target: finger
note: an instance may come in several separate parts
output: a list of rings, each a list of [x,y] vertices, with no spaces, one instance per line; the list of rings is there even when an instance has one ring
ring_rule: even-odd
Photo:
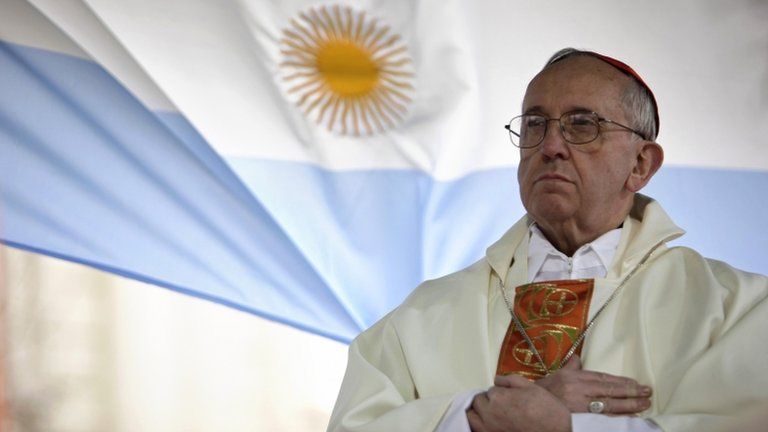
[[[502,393],[503,392],[502,387],[496,386],[494,386],[490,388],[484,393],[486,398],[489,402],[491,402],[499,397],[500,393]]]
[[[471,407],[467,411],[468,417],[471,410],[474,413],[482,423],[482,419],[483,415],[488,412],[491,405],[490,401],[484,393],[475,396],[473,400]]]
[[[618,398],[622,398],[649,397],[652,393],[651,387],[642,385],[632,378],[617,376],[601,372],[585,371],[581,378],[593,384],[598,384],[598,386],[589,386],[593,389],[589,394],[593,396],[604,396]]]
[[[592,398],[633,399],[646,398],[650,397],[653,393],[651,388],[647,386],[643,386],[636,383],[623,385],[618,385],[611,383],[603,383],[587,382],[582,384],[583,394]]]
[[[601,400],[606,404],[602,414],[613,414],[618,415],[637,414],[650,408],[651,402],[649,398],[637,398],[623,399],[610,398]]]
[[[490,402],[488,396],[488,392],[482,392],[475,395],[472,402],[471,409],[481,412]]]
[[[472,432],[483,432],[486,430],[483,422],[480,416],[475,410],[470,408],[466,413],[469,424]]]
[[[582,366],[580,358],[578,355],[574,355],[561,369],[562,370],[581,370]]]
[[[509,387],[494,386],[485,391],[485,400],[487,401],[487,405],[502,404],[506,404],[508,400],[508,396],[510,392],[514,392],[517,390]],[[481,404],[481,406],[485,407],[485,404]]]
[[[603,396],[606,396],[610,398],[646,398],[652,396],[652,387],[641,385],[635,381],[630,379],[624,379],[624,381],[610,382],[605,382],[603,385]]]
[[[511,374],[509,375],[497,375],[494,380],[494,385],[501,387],[506,387],[510,388],[523,387],[531,385],[531,381],[518,375]]]

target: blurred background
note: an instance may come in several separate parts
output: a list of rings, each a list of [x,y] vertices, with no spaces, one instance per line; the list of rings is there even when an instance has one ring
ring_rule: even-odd
[[[101,272],[78,264],[2,247],[5,268],[0,327],[3,333],[2,360],[6,362],[7,389],[12,425],[0,429],[9,432],[86,432],[301,431],[324,431],[346,366],[346,345],[210,302]]]

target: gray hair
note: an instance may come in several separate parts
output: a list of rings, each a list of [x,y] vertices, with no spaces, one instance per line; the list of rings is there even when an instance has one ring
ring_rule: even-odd
[[[631,127],[641,133],[646,140],[655,141],[658,133],[655,117],[656,110],[653,96],[648,88],[632,77],[631,83],[625,88],[621,98],[623,108],[631,123]],[[588,56],[600,59],[595,53],[588,51],[580,50],[573,48],[564,48],[553,55],[547,62],[542,70],[546,69],[553,64],[567,58],[578,56]]]

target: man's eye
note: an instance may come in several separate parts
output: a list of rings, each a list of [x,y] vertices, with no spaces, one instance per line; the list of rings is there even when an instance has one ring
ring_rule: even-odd
[[[575,115],[568,118],[568,123],[573,126],[590,126],[595,124],[594,120],[591,116],[581,115]]]
[[[545,123],[544,119],[539,117],[535,117],[531,118],[527,118],[525,123],[527,127],[531,128],[536,127],[543,127]]]

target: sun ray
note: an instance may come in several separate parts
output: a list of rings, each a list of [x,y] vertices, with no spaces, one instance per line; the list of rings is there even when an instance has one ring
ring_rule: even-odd
[[[288,93],[293,93],[306,88],[309,86],[316,84],[323,84],[322,82],[322,78],[316,77],[312,79],[311,79],[299,84],[297,84],[292,87],[288,88]]]
[[[359,123],[357,109],[357,103],[356,105],[357,98],[353,97],[349,101],[350,110],[351,114],[351,119],[353,127],[353,132],[355,136],[360,136]]]
[[[379,89],[377,93],[381,98],[382,105],[390,114],[394,115],[396,119],[400,120],[403,114],[406,110],[404,106],[398,102],[392,99],[388,91],[383,90]]]
[[[301,30],[298,29],[301,27],[294,27],[294,30],[288,29],[284,29],[283,34],[285,38],[292,39],[300,43],[304,46],[309,47],[313,47],[312,42],[312,37],[308,38],[301,34]]]
[[[369,95],[370,99],[374,108],[378,114],[380,118],[386,122],[388,127],[394,127],[394,123],[393,121],[383,108],[381,99],[377,94],[373,93]]]
[[[307,117],[335,133],[358,136],[385,132],[404,120],[414,91],[413,80],[413,63],[408,53],[408,48],[399,35],[392,32],[390,27],[369,16],[363,11],[356,11],[351,7],[335,4],[312,8],[299,12],[282,32],[281,47],[282,62],[279,63],[286,92]]]
[[[323,23],[329,31],[329,36],[331,40],[336,40],[341,39],[337,33],[336,29],[334,25],[334,21],[331,17],[326,7],[319,7],[319,14]]]
[[[376,131],[380,133],[384,131],[384,128],[378,116],[374,111],[372,99],[370,95],[365,95],[362,99],[362,105],[366,113],[366,115],[375,126]]]
[[[367,42],[368,40],[376,29],[377,27],[377,21],[376,19],[372,19],[369,23],[359,42],[361,46],[367,46]]]
[[[397,97],[400,101],[405,102],[410,102],[411,98],[407,95],[390,86],[385,84],[380,87],[386,92],[384,93]]]
[[[284,81],[290,81],[296,79],[303,78],[307,78],[316,76],[316,74],[313,70],[309,72],[297,72],[287,75],[286,74],[283,78]]]
[[[336,98],[333,107],[330,119],[329,118],[328,129],[332,131],[334,127],[336,124],[336,119],[338,111],[338,109],[342,104],[342,97],[336,94]]]
[[[361,11],[358,15],[357,26],[356,24],[355,32],[352,38],[353,43],[358,44],[361,42],[360,38],[364,23],[365,14]]]
[[[324,22],[317,11],[313,9],[310,9],[309,15],[313,24],[321,31],[321,37],[323,41],[328,41],[333,39],[332,35]]]
[[[367,115],[366,108],[367,108],[363,97],[359,98],[356,98],[355,102],[358,108],[360,114],[360,118],[363,125],[366,131],[366,135],[372,135],[373,131]]]
[[[312,46],[316,46],[319,40],[319,39],[308,30],[307,29],[304,24],[302,24],[295,19],[291,19],[290,22],[294,33],[302,37],[302,38],[307,44]],[[288,32],[288,29],[283,30]]]
[[[307,13],[302,12],[298,15],[302,19],[309,25],[312,31],[317,42],[315,44],[319,46],[325,39],[321,34],[315,22],[311,19]]]
[[[345,38],[349,39],[353,39],[353,35],[352,32],[354,24],[353,20],[353,16],[352,9],[347,6],[344,10],[346,17],[346,25],[344,29],[344,34]]]
[[[316,49],[319,43],[319,39],[314,35],[304,26],[300,24],[293,18],[291,21],[293,28],[304,36],[304,40],[306,41],[307,45],[311,46]]]
[[[315,108],[317,108],[324,99],[332,93],[326,90],[327,91],[320,91],[316,93],[317,97],[309,103],[305,110],[305,115],[309,116]]]
[[[389,30],[389,26],[384,26],[378,30],[373,36],[373,37],[366,46],[365,48],[370,52],[372,49],[378,42]]]
[[[413,85],[411,83],[403,81],[399,81],[389,77],[384,76],[380,78],[388,84],[402,89],[414,89]]]
[[[389,51],[379,52],[379,55],[372,55],[374,61],[379,62],[383,62],[400,54],[407,53],[407,47],[403,46],[393,48]],[[390,48],[388,47],[383,49]]]
[[[388,48],[390,48],[397,43],[400,39],[400,35],[392,35],[392,36],[370,48],[370,53],[373,58],[378,58],[377,53]]]
[[[340,8],[337,3],[333,8],[334,17],[335,19],[335,24],[338,29],[338,34],[340,39],[346,40],[350,39],[346,33],[345,30],[344,22],[341,16],[341,12]]]
[[[310,89],[305,90],[297,103],[297,106],[301,107],[305,104],[309,97],[315,94],[321,93],[323,90],[323,86],[325,86],[321,83],[316,86]]]
[[[289,50],[281,50],[281,54],[285,55],[287,57],[291,57],[297,60],[304,61],[310,63],[314,57],[310,54],[294,49]]]
[[[331,105],[337,98],[338,96],[333,93],[329,92],[329,97],[325,103],[323,104],[317,117],[317,121],[318,125],[323,123],[324,116],[326,112]]]
[[[286,29],[285,33],[288,37],[282,40],[283,43],[293,47],[298,50],[306,52],[311,55],[316,55],[317,48],[309,43],[309,42],[299,35]]]
[[[315,56],[310,53],[305,52],[292,47],[290,45],[286,44],[290,49],[282,49],[280,53],[287,57],[295,57],[295,59],[302,60],[311,61]]]
[[[279,65],[282,67],[302,68],[309,69],[314,69],[315,65],[309,63],[292,61],[291,60],[287,60],[280,63]]]
[[[349,97],[344,97],[344,102],[342,110],[342,114],[340,119],[341,129],[341,133],[344,135],[348,134],[347,133],[347,117],[349,113],[350,105],[348,98]]]
[[[340,38],[335,27],[334,19],[331,17],[330,13],[326,7],[320,7],[318,15],[319,15],[323,23],[325,24],[329,31],[331,40],[336,40],[340,39]]]
[[[408,54],[408,48],[404,45],[400,45],[387,48],[379,52],[372,57],[376,59],[377,62],[381,62],[383,66],[386,63],[399,62],[406,59],[413,61]]]
[[[383,118],[385,118],[390,126],[395,124],[400,121],[400,115],[391,108],[384,99],[382,99],[380,95],[377,94],[372,96],[376,102],[375,106],[381,113]]]
[[[383,75],[389,75],[405,77],[412,77],[415,75],[411,72],[405,71],[401,71],[387,68],[383,68],[378,71]]]
[[[385,60],[381,62],[382,67],[401,67],[406,65],[412,63],[411,59],[407,57],[394,61],[390,60]]]

